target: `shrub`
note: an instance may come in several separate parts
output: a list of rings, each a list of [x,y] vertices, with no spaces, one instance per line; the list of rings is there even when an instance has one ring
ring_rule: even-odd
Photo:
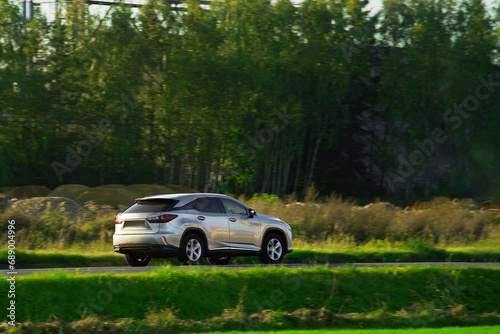
[[[137,196],[123,187],[113,187],[109,186],[102,186],[91,188],[83,192],[77,197],[76,201],[81,204],[85,204],[86,202],[91,201],[98,205],[108,205],[114,207],[122,206],[120,205],[127,206],[133,204]]]
[[[298,202],[294,194],[285,196],[284,200],[276,195],[257,194],[245,202],[251,207],[262,213],[278,217],[292,226],[295,241],[321,243],[325,242],[365,244],[373,240],[383,240],[390,243],[399,242],[421,242],[431,245],[467,244],[485,239],[494,234],[500,232],[500,214],[484,210],[471,210],[469,203],[445,198],[436,198],[429,202],[416,203],[414,206],[401,209],[389,203],[378,202],[359,207],[351,200],[346,200],[335,193],[319,202],[313,187],[306,197],[306,202]],[[45,211],[38,214],[29,213],[9,208],[0,215],[0,227],[3,232],[9,219],[16,219],[17,243],[31,249],[40,249],[48,246],[60,248],[93,242],[103,245],[111,243],[114,227],[113,221],[116,210],[109,205],[98,205],[90,201],[85,204],[85,209],[77,206],[86,213],[87,218],[68,216],[71,210],[66,200],[65,206],[56,206],[63,198],[54,198],[53,207],[37,205]],[[107,188],[116,196],[118,189]],[[35,198],[26,201],[36,201],[39,199]]]
[[[9,220],[16,220],[16,244],[18,248],[31,249],[38,249],[55,248],[62,249],[77,244],[88,244],[92,242],[98,242],[109,245],[112,241],[112,237],[114,230],[113,220],[115,213],[114,211],[101,211],[96,215],[83,215],[87,220],[70,218],[67,214],[63,205],[55,206],[47,205],[44,212],[30,215],[14,210],[8,210],[0,215],[1,223],[0,229],[6,234],[6,225]],[[3,234],[2,239],[7,237]]]
[[[89,189],[89,187],[85,185],[77,184],[64,184],[66,185],[61,185],[56,188],[52,191],[50,193],[48,196],[53,197],[62,197],[69,198],[73,200],[77,200],[75,199],[83,192]]]
[[[436,198],[429,202],[416,203],[413,207],[401,209],[389,203],[380,202],[372,203],[362,207],[356,206],[353,201],[345,200],[340,196],[333,194],[323,201],[318,202],[314,189],[310,189],[305,202],[297,202],[295,195],[288,195],[284,202],[275,195],[261,194],[253,196],[247,203],[259,212],[272,215],[280,218],[292,226],[295,238],[303,239],[308,242],[335,241],[349,241],[353,240],[358,244],[365,243],[371,240],[405,241],[418,240],[429,242],[434,244],[470,243],[487,238],[500,224],[500,218],[497,214],[483,210],[470,210],[467,203],[446,198]]]

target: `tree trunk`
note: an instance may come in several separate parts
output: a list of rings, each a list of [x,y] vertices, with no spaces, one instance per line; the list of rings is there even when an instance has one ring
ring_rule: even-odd
[[[180,162],[179,169],[179,173],[178,184],[180,185],[184,185],[185,183],[185,170],[184,166],[185,160],[184,154],[183,154]]]
[[[272,183],[271,192],[272,194],[276,194],[277,192],[277,183],[279,159],[279,149],[278,152],[274,152],[273,156],[272,165]],[[277,145],[272,145],[275,147],[280,147]]]
[[[268,155],[266,158],[266,159],[264,167],[264,178],[261,190],[261,193],[267,193],[268,191],[269,180],[271,175],[271,169],[272,165]]]
[[[175,162],[176,158],[174,149],[175,143],[174,145],[174,141],[171,137],[170,154],[170,161],[169,166],[170,164],[170,172],[168,184],[174,184]]]
[[[211,167],[211,163],[209,162],[206,163],[207,169],[206,167],[205,177],[204,188],[203,192],[207,192],[209,191],[210,183]]]
[[[292,157],[291,151],[286,157],[284,157],[285,163],[284,161],[283,176],[282,183],[280,191],[281,194],[285,194],[286,192],[288,181]]]
[[[301,143],[297,160],[297,167],[296,171],[295,178],[292,190],[293,193],[297,193],[298,183],[300,178],[301,166],[303,158],[304,152],[305,140],[305,136],[302,136]]]
[[[320,131],[320,133],[316,142],[315,146],[310,165],[308,178],[306,184],[306,189],[307,189],[311,186],[314,172],[315,162],[316,164],[317,154],[324,135],[326,131],[326,129],[328,118],[328,114],[326,114],[325,117],[324,123]]]

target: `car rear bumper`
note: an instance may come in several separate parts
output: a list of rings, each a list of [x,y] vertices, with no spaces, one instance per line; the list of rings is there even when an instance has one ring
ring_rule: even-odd
[[[147,254],[152,257],[174,257],[178,255],[179,249],[176,247],[167,245],[155,244],[139,244],[135,243],[133,244],[122,244],[114,245],[114,251],[118,253],[125,254]]]

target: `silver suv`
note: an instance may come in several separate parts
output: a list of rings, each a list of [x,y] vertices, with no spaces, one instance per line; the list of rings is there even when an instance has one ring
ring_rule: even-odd
[[[132,266],[146,266],[152,258],[178,257],[181,263],[196,263],[206,257],[210,264],[228,264],[232,256],[258,255],[263,263],[280,263],[285,254],[292,252],[292,232],[289,225],[275,217],[259,213],[240,202],[228,196],[217,194],[200,193],[196,194],[176,194],[151,196],[140,198],[129,208],[115,217],[115,233],[113,237],[114,251],[125,255],[127,263]]]

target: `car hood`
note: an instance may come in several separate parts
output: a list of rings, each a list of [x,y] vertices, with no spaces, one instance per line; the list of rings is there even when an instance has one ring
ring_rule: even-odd
[[[284,222],[280,219],[276,217],[269,215],[268,215],[261,213],[257,213],[257,217],[258,217],[262,220],[267,220],[269,221],[282,223]]]

